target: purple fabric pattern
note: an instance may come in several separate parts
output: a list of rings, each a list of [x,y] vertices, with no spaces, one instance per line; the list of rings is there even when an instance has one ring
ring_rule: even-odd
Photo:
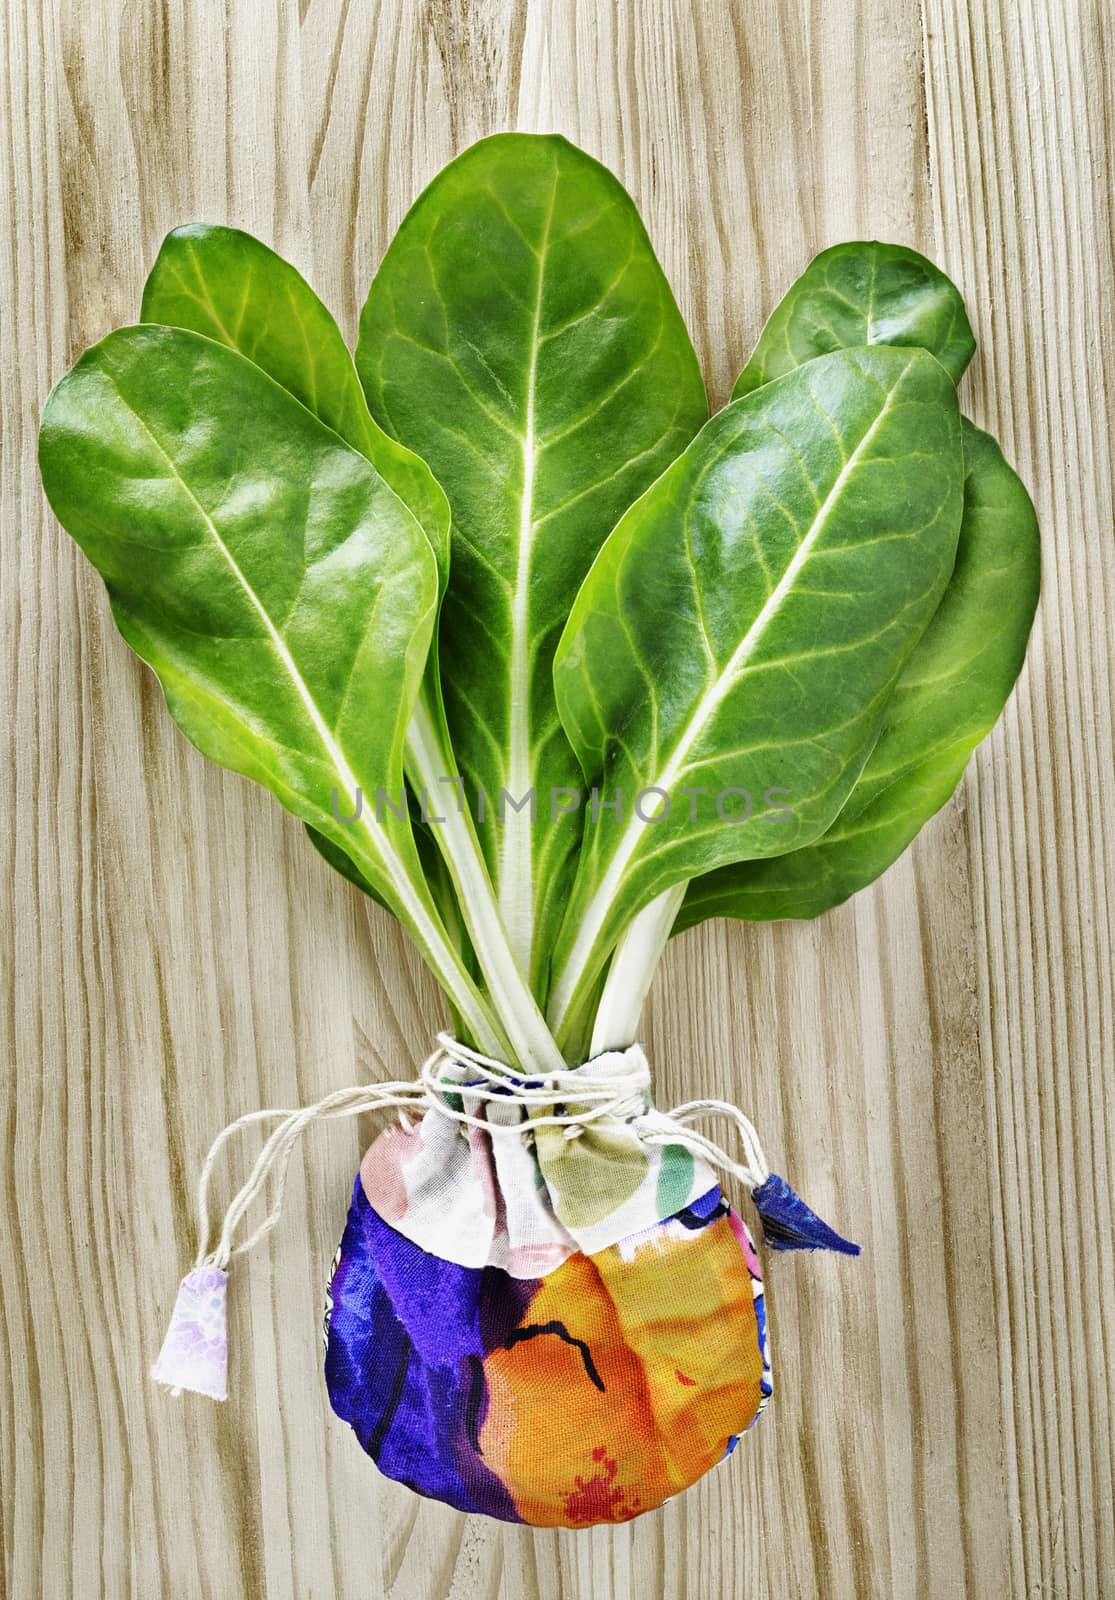
[[[485,1278],[499,1269],[462,1267],[432,1256],[391,1229],[371,1210],[358,1176],[334,1283],[325,1370],[332,1408],[353,1427],[362,1445],[385,1475],[460,1509],[511,1521],[520,1521],[508,1489],[485,1465],[476,1446],[486,1395],[483,1372],[482,1310]],[[510,1280],[528,1300],[534,1283]]]

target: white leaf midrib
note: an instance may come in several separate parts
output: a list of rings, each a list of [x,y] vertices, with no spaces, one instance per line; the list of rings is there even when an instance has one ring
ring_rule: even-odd
[[[538,253],[535,301],[532,312],[524,426],[521,438],[522,478],[515,579],[510,600],[511,644],[509,670],[509,745],[506,766],[509,792],[519,801],[532,787],[529,604],[534,531],[534,482],[538,451],[535,421],[536,388],[546,261],[556,202],[558,175],[555,165],[548,209]],[[513,806],[503,821],[498,874],[498,904],[512,949],[523,974],[530,978],[535,928],[533,825],[529,807],[520,813]]]

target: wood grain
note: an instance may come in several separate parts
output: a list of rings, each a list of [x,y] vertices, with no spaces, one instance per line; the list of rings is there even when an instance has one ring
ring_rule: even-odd
[[[1110,358],[1113,347],[1112,79],[1106,6],[1086,0],[549,0],[9,0],[3,12],[0,297],[4,786],[4,1180],[0,1197],[0,1474],[4,1592],[12,1596],[624,1600],[634,1597],[1098,1597],[1115,1594],[1115,1238],[1115,989],[1111,969],[1115,794]],[[460,1516],[381,1480],[327,1408],[317,1369],[320,1296],[361,1146],[356,1129],[319,1131],[293,1175],[282,1226],[239,1276],[233,1298],[234,1398],[226,1407],[172,1401],[146,1382],[189,1245],[189,1187],[212,1133],[242,1109],[307,1100],[364,1075],[413,1069],[438,1007],[430,983],[395,928],[332,878],[272,802],[203,762],[172,730],[156,686],[115,636],[99,586],[45,510],[35,470],[36,420],[48,388],[83,346],[137,313],[142,278],[165,229],[188,219],[228,220],[262,235],[306,270],[352,335],[362,290],[408,203],[441,164],[474,138],[504,127],[561,130],[616,169],[639,203],[721,402],[776,298],[816,250],[848,236],[896,237],[930,251],[962,284],[981,343],[965,406],[999,435],[1033,490],[1045,530],[1045,593],[1026,673],[958,796],[880,886],[816,925],[710,928],[676,941],[652,999],[649,1032],[662,1101],[716,1091],[752,1108],[773,1160],[867,1250],[861,1261],[779,1259],[769,1272],[777,1390],[771,1413],[726,1467],[662,1511],[617,1530],[537,1534]]]

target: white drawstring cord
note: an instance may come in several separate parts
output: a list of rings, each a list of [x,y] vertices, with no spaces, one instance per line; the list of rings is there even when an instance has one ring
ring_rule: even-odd
[[[765,1159],[755,1127],[741,1111],[729,1102],[709,1098],[691,1101],[674,1108],[666,1114],[667,1120],[679,1126],[682,1131],[640,1131],[644,1140],[654,1144],[683,1143],[693,1152],[701,1154],[712,1166],[732,1174],[751,1191],[761,1186],[770,1177],[770,1169]],[[739,1164],[720,1146],[706,1136],[688,1127],[688,1123],[703,1115],[722,1115],[734,1121],[745,1149],[746,1161]]]
[[[391,1092],[418,1085],[386,1084],[344,1089],[303,1110],[267,1109],[246,1114],[222,1130],[212,1144],[199,1175],[197,1198],[199,1246],[194,1269],[210,1264],[223,1270],[232,1256],[250,1250],[279,1220],[290,1159],[299,1136],[311,1122],[353,1115],[390,1106],[419,1103],[421,1099]],[[283,1122],[269,1137],[257,1156],[250,1176],[228,1206],[216,1248],[209,1253],[208,1184],[220,1150],[233,1134],[253,1124],[283,1117]],[[233,1248],[232,1237],[240,1220],[274,1168],[277,1175],[276,1201],[268,1215],[247,1240]]]
[[[538,1127],[563,1127],[566,1138],[577,1137],[586,1127],[606,1116],[627,1121],[645,1111],[651,1076],[641,1052],[633,1067],[603,1080],[586,1077],[581,1069],[567,1069],[528,1079],[517,1077],[507,1066],[465,1046],[443,1033],[438,1035],[438,1047],[425,1062],[417,1080],[372,1084],[338,1090],[315,1104],[296,1110],[273,1109],[249,1112],[224,1129],[213,1142],[199,1175],[197,1202],[199,1241],[195,1270],[208,1265],[224,1270],[232,1256],[251,1250],[280,1219],[290,1158],[301,1135],[313,1122],[396,1108],[408,1132],[407,1112],[422,1115],[433,1109],[455,1122],[493,1134],[531,1136]],[[284,1119],[263,1144],[248,1179],[228,1206],[216,1248],[210,1253],[209,1183],[218,1155],[228,1139],[243,1128],[277,1118]],[[536,1115],[509,1124],[487,1121],[447,1103],[447,1096],[467,1096],[484,1103],[518,1104],[533,1113],[543,1108],[577,1104],[578,1111]],[[237,1226],[273,1171],[276,1178],[276,1197],[268,1215],[242,1244],[232,1244]],[[464,1065],[472,1075],[467,1081],[442,1075],[445,1065]]]

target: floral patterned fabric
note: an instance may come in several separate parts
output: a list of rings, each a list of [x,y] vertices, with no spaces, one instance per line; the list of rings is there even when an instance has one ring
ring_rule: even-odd
[[[364,1161],[327,1298],[325,1372],[332,1404],[385,1474],[460,1509],[539,1526],[577,1526],[629,1520],[689,1486],[726,1455],[763,1408],[771,1391],[760,1268],[751,1237],[714,1184],[669,1215],[590,1252],[555,1234],[559,1251],[515,1255],[514,1197],[493,1186],[491,1208],[477,1207],[489,1256],[499,1238],[506,1265],[461,1263],[419,1245],[384,1216],[380,1193],[366,1193],[369,1175],[383,1184],[384,1163]],[[441,1219],[445,1235],[460,1239],[460,1227],[445,1204]],[[511,1147],[531,1164],[529,1145],[512,1139],[490,1142]]]

